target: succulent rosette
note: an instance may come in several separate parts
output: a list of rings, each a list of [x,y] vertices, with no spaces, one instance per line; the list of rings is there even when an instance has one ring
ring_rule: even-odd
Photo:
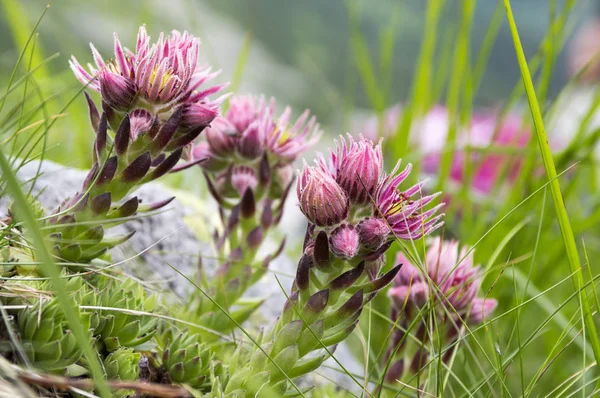
[[[438,327],[444,327],[445,331],[441,334],[443,347],[455,341],[464,323],[471,325],[478,325],[488,318],[497,306],[496,299],[478,297],[482,276],[480,268],[474,265],[473,257],[474,253],[467,247],[459,248],[459,241],[444,241],[440,238],[435,238],[430,242],[423,267],[415,266],[402,252],[398,253],[396,260],[404,265],[394,280],[393,287],[387,292],[392,300],[392,319],[398,320],[400,329],[394,331],[393,343],[388,353],[388,358],[393,355],[392,363],[386,376],[387,380],[392,381],[413,374],[426,364],[428,354],[425,348],[430,338],[423,332],[427,326],[428,318],[424,313],[429,308],[435,311]],[[413,341],[406,338],[406,331],[410,324],[414,322],[420,344],[415,345]],[[445,354],[446,360],[450,357],[452,349]]]
[[[23,348],[29,359],[35,363],[35,368],[56,373],[65,373],[67,367],[76,363],[82,357],[82,352],[77,343],[74,334],[68,329],[66,318],[57,299],[53,299],[47,302],[40,300],[34,305],[18,312],[18,328]],[[92,329],[90,316],[81,314],[82,325],[85,329],[90,331],[90,339]]]

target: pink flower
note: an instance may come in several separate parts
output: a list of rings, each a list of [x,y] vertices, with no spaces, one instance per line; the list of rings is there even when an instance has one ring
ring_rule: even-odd
[[[89,71],[82,67],[73,56],[70,61],[70,65],[76,77],[83,83],[101,94],[104,104],[117,111],[125,112],[133,108],[147,109],[156,114],[167,113],[163,119],[167,119],[174,107],[184,105],[182,125],[194,128],[208,125],[217,115],[219,101],[211,102],[208,97],[222,89],[224,85],[213,86],[203,90],[201,86],[216,75],[207,68],[198,68],[198,56],[199,40],[186,32],[173,31],[167,38],[161,33],[156,43],[151,45],[145,27],[141,26],[139,30],[135,52],[123,48],[116,34],[114,38],[114,60],[106,62],[92,44],[91,47],[96,67],[89,65]]]
[[[507,148],[514,147],[518,149],[525,147],[530,137],[530,132],[523,127],[521,118],[513,114],[507,115],[498,127],[498,116],[493,113],[486,113],[475,114],[468,126],[460,127],[457,133],[457,146],[451,166],[450,179],[457,183],[465,183],[465,163],[467,154],[465,147],[470,147],[470,160],[473,171],[471,185],[474,190],[482,194],[489,194],[499,182],[500,177],[505,172],[509,181],[513,181],[519,170],[521,162],[517,157],[505,154],[492,153],[495,148]],[[415,137],[419,147],[424,155],[423,168],[426,173],[434,175],[438,173],[442,158],[441,154],[446,144],[446,138],[449,127],[448,109],[436,105],[417,127]],[[491,149],[491,153],[485,153],[486,149]]]
[[[270,152],[274,154],[281,163],[288,164],[296,160],[298,156],[316,143],[319,138],[321,133],[319,124],[317,124],[315,115],[309,118],[310,113],[307,109],[290,128],[289,123],[289,119],[291,112],[291,108],[287,107],[275,124],[275,128],[267,136],[267,146]]]
[[[398,253],[396,261],[403,264],[401,269],[395,280],[395,286],[389,293],[396,307],[400,309],[406,302],[417,307],[422,307],[430,296],[434,298],[440,307],[440,313],[445,314],[444,308],[452,314],[460,316],[468,316],[468,320],[475,324],[481,323],[497,306],[496,300],[476,298],[481,283],[481,275],[479,267],[473,266],[473,254],[472,250],[467,256],[468,248],[464,247],[459,250],[459,244],[455,241],[443,242],[441,238],[434,239],[427,252],[424,267],[420,269],[414,265],[402,253]],[[428,295],[424,302],[424,295]]]

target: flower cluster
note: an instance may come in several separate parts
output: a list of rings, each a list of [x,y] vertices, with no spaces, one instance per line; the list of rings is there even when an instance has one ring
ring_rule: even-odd
[[[86,94],[92,126],[96,134],[93,151],[93,165],[80,191],[62,203],[50,220],[49,236],[52,240],[55,254],[64,261],[84,263],[102,255],[106,251],[130,237],[104,238],[105,227],[100,223],[91,227],[77,224],[83,221],[115,220],[105,226],[113,226],[140,212],[156,210],[166,205],[169,201],[141,206],[137,197],[125,198],[137,186],[161,177],[170,172],[188,167],[196,163],[176,167],[185,150],[217,116],[219,100],[212,102],[207,98],[221,89],[221,84],[200,91],[201,85],[214,76],[209,70],[197,67],[199,40],[188,34],[174,31],[167,39],[161,34],[157,42],[152,45],[144,27],[140,27],[135,53],[123,48],[115,34],[115,59],[106,63],[92,44],[92,52],[96,65],[87,72],[73,57],[70,64],[78,80],[101,93],[102,113]]]
[[[206,159],[202,166],[212,175],[216,192],[223,197],[242,197],[248,187],[256,192],[258,186],[271,181],[271,191],[269,196],[273,199],[278,199],[294,178],[291,163],[303,152],[314,144],[320,135],[319,127],[314,116],[310,117],[308,109],[303,113],[294,124],[290,123],[291,110],[288,106],[279,118],[274,117],[275,100],[267,103],[264,99],[250,96],[232,96],[229,109],[225,115],[216,119],[206,131],[205,140],[196,143],[191,150],[189,156],[194,161]]]
[[[226,308],[245,308],[245,311],[235,311],[244,317],[234,319],[242,322],[257,307],[253,304],[246,307],[237,301],[245,291],[265,274],[271,261],[283,251],[285,240],[280,243],[279,248],[263,257],[259,250],[273,228],[281,219],[285,203],[294,180],[294,174],[291,164],[301,153],[314,144],[320,133],[315,117],[309,118],[309,112],[305,111],[294,124],[289,123],[291,111],[288,107],[278,119],[274,117],[275,102],[249,96],[232,96],[227,113],[214,121],[203,136],[190,148],[188,155],[192,163],[205,159],[201,164],[211,193],[219,205],[222,227],[214,233],[214,240],[217,256],[221,259],[215,280],[210,292],[218,304]],[[212,302],[204,297],[195,297],[192,304],[187,306],[183,316],[218,331],[229,331],[234,325]],[[215,339],[215,334],[205,334],[205,339]]]
[[[295,186],[300,208],[308,222],[292,288],[272,329],[260,333],[252,344],[231,344],[228,338],[263,302],[242,297],[246,290],[266,274],[271,261],[282,253],[286,238],[269,255],[260,250],[269,233],[281,220],[285,203],[295,179],[292,162],[315,143],[321,133],[315,118],[306,111],[292,123],[290,107],[276,117],[275,101],[253,96],[232,96],[226,114],[219,116],[220,99],[208,99],[224,86],[200,87],[216,74],[198,66],[198,38],[175,31],[151,44],[144,27],[140,27],[135,52],[123,47],[115,34],[114,59],[106,62],[92,44],[95,65],[86,70],[73,57],[69,63],[79,81],[101,94],[101,109],[86,95],[95,141],[91,152],[92,166],[79,192],[64,201],[49,217],[40,207],[35,209],[56,257],[66,266],[59,277],[66,280],[64,288],[93,346],[94,356],[84,357],[50,282],[24,274],[41,271],[34,253],[19,252],[14,244],[1,246],[0,259],[9,264],[2,301],[16,318],[17,337],[34,368],[62,375],[85,374],[96,356],[107,379],[183,385],[197,396],[295,396],[290,380],[316,370],[357,327],[364,307],[388,286],[393,318],[397,325],[387,354],[386,381],[392,381],[419,370],[429,356],[428,343],[437,348],[457,341],[464,325],[480,325],[497,307],[496,300],[478,297],[482,278],[480,268],[473,265],[473,253],[453,241],[432,240],[423,267],[418,267],[400,252],[393,267],[385,267],[387,252],[395,240],[411,241],[423,238],[442,226],[441,204],[432,204],[441,193],[424,194],[424,181],[404,186],[410,176],[412,164],[386,172],[381,141],[342,136],[327,158],[320,155],[312,167],[305,163]],[[217,203],[221,222],[213,235],[217,265],[214,275],[201,274],[202,295],[193,295],[180,306],[171,307],[169,319],[184,322],[190,329],[182,330],[152,314],[161,308],[141,283],[105,268],[81,272],[81,265],[93,267],[92,261],[131,236],[105,237],[105,231],[139,213],[163,208],[170,200],[144,205],[131,192],[142,184],[195,165],[201,165],[211,194]],[[467,146],[524,145],[528,137],[513,118],[496,130],[496,116],[474,118],[464,139],[462,129],[450,178],[463,180]],[[426,172],[435,173],[439,167],[443,139],[448,130],[447,110],[438,106],[418,125],[425,131],[431,129],[437,138],[422,135]],[[477,162],[473,188],[490,193],[503,168],[513,173],[511,161],[494,154],[472,157]],[[385,114],[386,127],[369,137],[394,130],[400,116],[399,107]],[[431,317],[436,319],[442,334],[429,334]],[[117,392],[117,397],[142,393],[134,390]],[[13,225],[12,215],[0,223]],[[137,383],[118,383],[135,389]],[[455,345],[444,352],[452,355]]]
[[[507,175],[510,182],[514,180],[520,169],[521,162],[518,156],[512,156],[506,152],[512,148],[523,149],[527,144],[531,135],[529,130],[524,127],[522,118],[514,114],[509,114],[502,118],[491,112],[481,112],[472,118],[469,126],[459,129],[457,137],[457,149],[452,160],[450,178],[454,183],[464,183],[467,177],[465,173],[465,163],[467,159],[471,162],[473,168],[470,184],[473,190],[478,193],[484,195],[490,194],[498,184],[503,175]],[[440,168],[443,148],[449,127],[449,116],[446,108],[439,106],[433,108],[425,117],[418,127],[418,145],[424,154],[423,163],[424,172],[430,175],[438,174]]]
[[[427,210],[423,209],[439,195],[437,194],[422,196],[423,183],[419,183],[403,191],[398,188],[410,174],[411,164],[401,171],[399,162],[390,175],[383,171],[381,143],[375,144],[372,141],[362,138],[356,142],[350,135],[348,141],[341,138],[328,163],[323,157],[318,159],[315,166],[306,165],[299,178],[297,192],[301,210],[310,222],[310,229],[326,230],[331,236],[332,250],[347,259],[353,258],[357,253],[374,252],[396,238],[411,240],[418,239],[440,227],[442,215],[434,216],[440,205]]]
[[[523,123],[522,118],[515,114],[510,113],[502,117],[493,111],[478,111],[467,124],[458,126],[456,148],[451,165],[450,180],[456,184],[466,182],[465,163],[469,159],[473,171],[469,183],[473,190],[480,195],[487,195],[498,185],[501,177],[506,174],[512,182],[520,170],[520,156],[510,154],[511,149],[517,152],[526,146],[531,136],[531,132]],[[411,129],[411,141],[423,156],[423,170],[426,175],[434,176],[438,174],[450,127],[449,109],[441,105],[435,105],[424,116],[415,121]],[[363,123],[363,130],[366,137],[373,138],[379,136],[390,136],[394,134],[401,120],[402,110],[397,104],[385,111],[382,122],[374,117]]]
[[[124,113],[138,109],[148,111],[140,113],[140,125],[145,123],[149,129],[155,116],[165,122],[176,110],[181,108],[182,126],[189,128],[206,127],[217,116],[219,101],[211,101],[207,98],[221,89],[224,85],[218,85],[204,89],[200,89],[203,84],[216,75],[208,68],[198,67],[198,58],[199,40],[186,32],[173,31],[167,38],[161,33],[156,43],[152,44],[144,26],[139,28],[135,52],[123,47],[115,33],[114,40],[114,60],[106,61],[91,43],[91,48],[96,66],[89,65],[89,72],[73,57],[70,62],[71,67],[76,76],[82,83],[101,94],[103,110],[108,116],[112,126],[116,126]]]
[[[412,371],[416,372],[426,363],[427,355],[423,348],[429,338],[426,331],[428,318],[424,313],[427,307],[435,311],[437,326],[446,328],[442,344],[446,345],[455,341],[464,322],[470,325],[478,325],[488,318],[497,305],[497,300],[477,297],[480,288],[482,276],[479,267],[475,267],[473,261],[473,252],[464,247],[459,250],[459,243],[455,241],[444,241],[440,238],[435,238],[431,243],[426,254],[425,263],[422,268],[416,266],[402,253],[398,253],[396,261],[404,264],[395,279],[392,287],[388,293],[392,300],[392,318],[399,321],[400,329],[395,331],[388,357],[393,354],[395,359],[386,377],[390,382]],[[414,321],[413,329],[417,331],[417,339],[421,339],[416,350],[414,342],[408,340],[405,332]],[[453,351],[449,351],[447,357]]]

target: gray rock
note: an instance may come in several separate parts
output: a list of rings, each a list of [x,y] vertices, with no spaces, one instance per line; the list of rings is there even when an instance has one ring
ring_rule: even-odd
[[[207,249],[206,245],[199,242],[195,235],[185,223],[184,219],[191,211],[175,199],[164,211],[149,217],[144,216],[108,230],[108,235],[123,235],[135,230],[135,234],[129,241],[113,250],[112,259],[121,267],[146,281],[159,283],[160,287],[174,291],[180,295],[184,294],[189,283],[176,273],[167,263],[189,276],[193,273],[197,263],[201,248]],[[35,181],[32,193],[47,211],[53,211],[67,196],[75,194],[79,190],[87,172],[69,168],[45,160],[42,166],[41,173]],[[135,193],[144,203],[152,203],[172,197],[173,193],[158,183],[149,183],[139,188]],[[29,188],[38,170],[39,162],[30,162],[19,170],[18,177],[24,184],[24,188]],[[9,198],[0,198],[0,214],[4,214],[9,204]]]
[[[136,229],[136,234],[125,244],[113,249],[112,258],[114,262],[120,262],[119,267],[149,283],[182,297],[190,292],[190,284],[167,264],[172,266],[191,278],[195,277],[199,256],[203,256],[204,271],[209,275],[213,273],[217,265],[207,240],[198,238],[194,226],[200,223],[207,238],[210,231],[205,227],[217,221],[216,209],[211,199],[201,202],[204,211],[199,211],[189,204],[197,199],[189,200],[184,192],[175,192],[158,183],[148,183],[133,193],[147,203],[163,200],[173,196],[180,198],[173,201],[164,212],[148,217],[141,217],[109,230],[109,234],[125,234]],[[246,297],[265,298],[259,314],[251,321],[254,325],[268,329],[276,320],[290,291],[296,268],[296,261],[283,255],[271,263],[270,272],[246,292]],[[67,196],[78,192],[87,171],[72,169],[47,161],[42,164],[41,172],[34,184],[32,193],[48,211],[54,210]],[[341,371],[332,369],[340,366],[330,358],[323,367],[313,374],[303,379],[302,383],[327,383],[332,381],[352,391],[360,392],[358,386]],[[304,236],[305,221],[296,207],[295,195],[291,196],[286,206],[282,222],[289,237]],[[354,358],[349,349],[343,344],[337,347],[335,358],[354,374],[362,374],[363,368]],[[17,175],[27,189],[38,170],[39,163],[32,162],[20,169]],[[276,250],[283,236],[279,236],[265,243],[258,254],[259,258]],[[0,216],[5,213],[10,202],[7,198],[0,198]],[[295,247],[297,243],[288,241],[288,246]]]

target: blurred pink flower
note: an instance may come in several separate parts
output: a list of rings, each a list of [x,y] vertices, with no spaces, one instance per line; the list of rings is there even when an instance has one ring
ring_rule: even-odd
[[[445,315],[447,311],[454,316],[466,317],[471,324],[478,324],[491,314],[498,302],[494,299],[485,299],[476,297],[481,285],[481,273],[479,267],[474,266],[473,259],[473,252],[468,253],[467,246],[460,249],[457,241],[444,241],[440,238],[436,238],[431,244],[427,252],[423,271],[417,267],[401,252],[397,254],[396,262],[403,265],[395,280],[394,287],[388,292],[397,309],[403,309],[405,301],[409,306],[422,307],[430,297],[437,303],[440,314]]]
[[[514,114],[508,114],[501,121],[496,111],[482,111],[474,115],[468,125],[458,127],[455,153],[451,163],[450,180],[458,184],[465,182],[465,162],[468,149],[470,152],[469,159],[473,168],[471,179],[471,187],[480,194],[489,194],[499,182],[505,172],[509,181],[513,181],[519,170],[521,164],[519,156],[506,153],[498,153],[512,148],[517,150],[525,147],[531,136],[530,130],[523,126],[522,118]],[[423,171],[429,175],[436,176],[439,172],[443,152],[446,147],[450,121],[447,108],[437,104],[423,117],[414,121],[411,130],[411,142],[422,155]],[[362,134],[369,138],[380,135],[389,136],[394,134],[401,120],[401,107],[397,105],[388,109],[384,115],[384,124],[380,132],[377,118],[371,118],[361,127]]]

